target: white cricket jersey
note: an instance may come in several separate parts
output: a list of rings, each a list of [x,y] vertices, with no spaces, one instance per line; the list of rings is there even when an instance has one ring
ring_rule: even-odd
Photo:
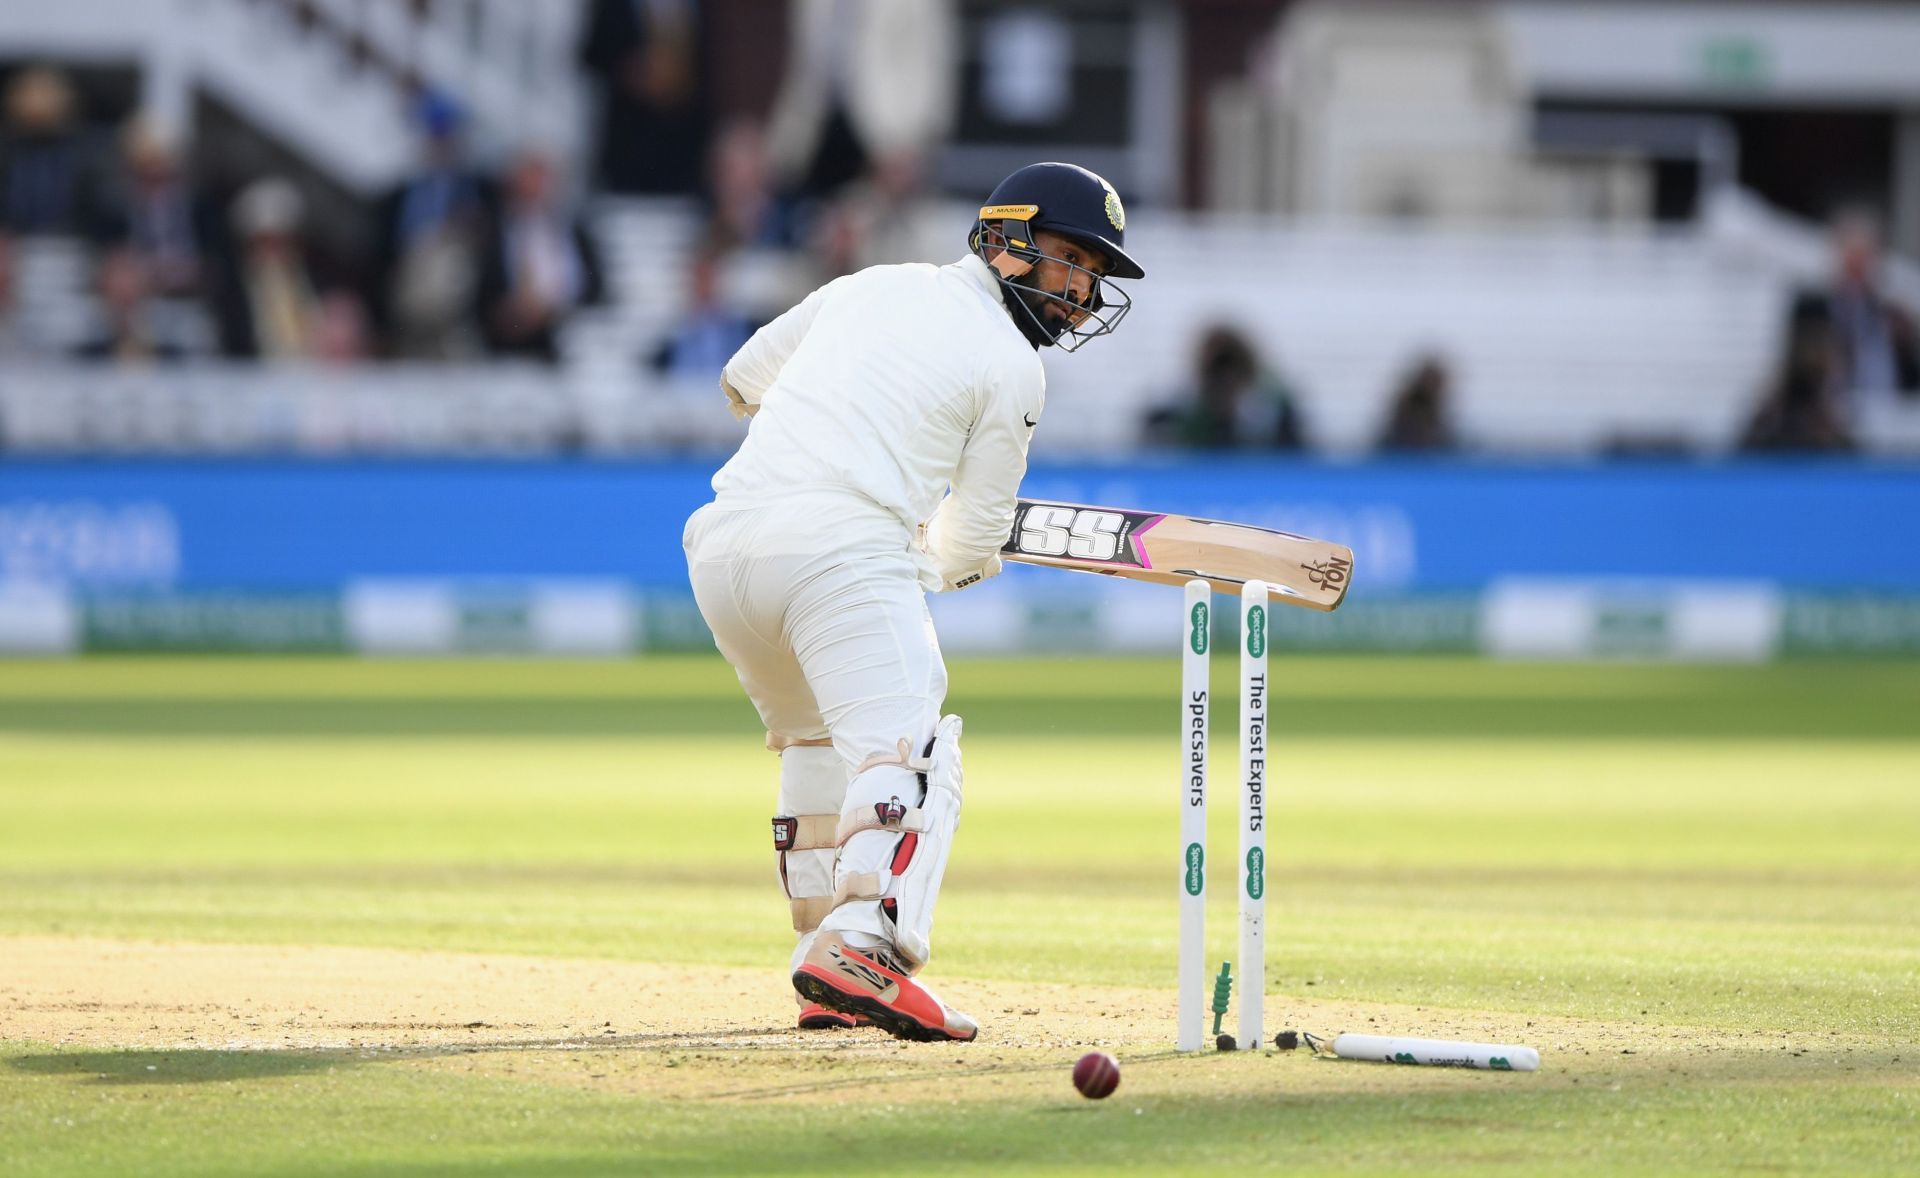
[[[726,365],[722,380],[749,406],[758,406],[744,443],[711,482],[721,502],[751,503],[810,489],[848,489],[879,505],[911,531],[928,522],[928,549],[940,583],[952,588],[998,571],[998,553],[1009,535],[1031,434],[1044,404],[1044,372],[1040,360],[1005,310],[997,280],[985,262],[972,255],[944,268],[925,264],[875,266],[829,283],[754,334]]]

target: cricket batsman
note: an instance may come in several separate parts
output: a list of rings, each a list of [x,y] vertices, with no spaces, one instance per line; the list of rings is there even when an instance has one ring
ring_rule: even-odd
[[[712,480],[716,498],[690,517],[683,538],[696,602],[762,720],[781,765],[773,841],[798,940],[789,963],[803,1029],[876,1024],[900,1039],[972,1041],[979,1027],[915,980],[930,958],[932,917],[962,807],[961,718],[940,714],[948,680],[923,594],[963,589],[999,573],[1030,440],[1045,407],[1041,346],[1071,350],[1116,328],[1132,300],[1110,280],[1145,276],[1123,249],[1125,213],[1115,189],[1097,174],[1067,163],[1038,163],[1016,171],[995,188],[973,224],[967,256],[950,265],[879,265],[832,281],[759,330],[725,365],[720,383],[735,415],[752,418],[744,443]]]

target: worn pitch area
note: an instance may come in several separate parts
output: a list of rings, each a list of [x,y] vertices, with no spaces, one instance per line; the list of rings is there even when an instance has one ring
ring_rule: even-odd
[[[293,1069],[389,1061],[685,1100],[836,1100],[845,1088],[883,1083],[903,1099],[1000,1100],[1014,1088],[1067,1096],[1067,1068],[1084,1049],[1108,1049],[1122,1060],[1127,1095],[1243,1085],[1255,1066],[1277,1096],[1290,1088],[1420,1084],[1398,1069],[1276,1053],[1182,1056],[1168,1048],[1171,1013],[1167,995],[1123,988],[954,980],[943,987],[950,999],[983,1020],[983,1036],[972,1045],[906,1045],[874,1030],[803,1032],[792,1027],[792,1004],[775,972],[661,964],[333,947],[147,943],[93,938],[11,937],[0,939],[0,956],[13,963],[0,983],[6,1037],[54,1046],[38,1070],[86,1073],[110,1052],[156,1074],[206,1052],[279,1053]],[[1543,1050],[1543,1076],[1485,1077],[1483,1082],[1575,1084],[1624,1072],[1710,1074],[1768,1056],[1848,1075],[1899,1063],[1869,1039],[1814,1031],[1741,1033],[1695,1028],[1629,1028],[1597,1021],[1269,996],[1276,1024],[1327,1033],[1352,1030],[1533,1044]]]

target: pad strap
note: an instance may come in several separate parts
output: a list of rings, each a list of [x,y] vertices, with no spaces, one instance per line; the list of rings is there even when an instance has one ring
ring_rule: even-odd
[[[827,849],[838,846],[841,841],[836,834],[839,822],[838,815],[821,815],[777,816],[771,820],[775,850],[782,851]]]
[[[851,901],[869,901],[887,898],[887,887],[882,880],[890,881],[893,877],[871,872],[846,874],[839,882],[831,899],[831,908]]]
[[[916,772],[925,772],[929,764],[928,758],[912,756],[911,743],[907,738],[900,738],[895,752],[889,753],[875,754],[865,759],[856,771],[856,776],[878,766],[887,765],[898,765]]]
[[[790,904],[794,931],[801,933],[811,933],[839,902],[837,898],[824,896],[790,898]]]
[[[811,739],[794,738],[768,731],[766,735],[765,742],[767,750],[779,753],[790,747],[832,747],[831,738]]]
[[[899,833],[923,833],[929,829],[929,819],[923,809],[906,807],[896,799],[886,803],[878,803],[869,810],[840,817],[835,838],[835,845],[843,846],[854,836],[869,830],[887,830]]]

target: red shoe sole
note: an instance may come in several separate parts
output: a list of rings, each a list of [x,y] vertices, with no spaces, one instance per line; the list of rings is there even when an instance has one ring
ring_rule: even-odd
[[[797,1026],[801,1029],[820,1030],[851,1029],[871,1025],[869,1021],[862,1016],[835,1010],[824,1009],[800,1015]]]

